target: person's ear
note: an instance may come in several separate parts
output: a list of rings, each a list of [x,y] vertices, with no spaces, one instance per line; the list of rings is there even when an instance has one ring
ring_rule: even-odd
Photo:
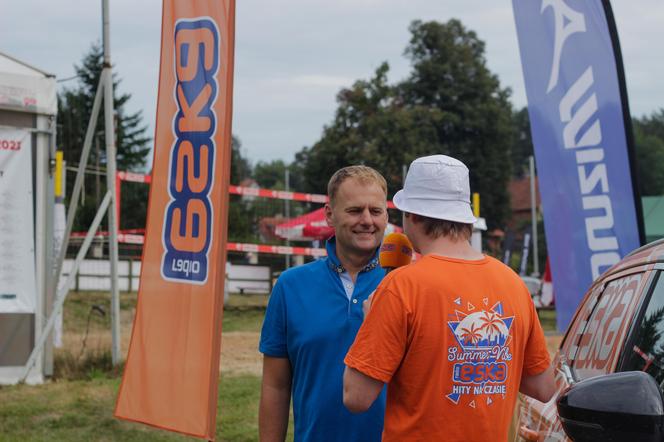
[[[325,217],[327,223],[329,227],[334,227],[334,223],[332,217],[332,209],[330,205],[330,203],[326,203],[324,207]]]
[[[411,222],[415,223],[416,224],[422,221],[422,217],[419,215],[413,213],[409,213],[411,214],[407,214],[411,217]]]

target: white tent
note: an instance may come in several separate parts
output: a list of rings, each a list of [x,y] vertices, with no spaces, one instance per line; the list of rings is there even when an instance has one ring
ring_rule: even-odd
[[[44,317],[48,314],[53,295],[53,232],[53,189],[50,166],[55,150],[55,116],[57,112],[56,83],[53,76],[0,52],[0,384],[12,384],[22,378],[27,360],[40,334]],[[52,352],[47,347],[25,381],[32,383],[42,382],[44,375],[52,372]]]
[[[55,77],[29,65],[0,52],[0,109],[54,116],[57,112],[56,84]]]

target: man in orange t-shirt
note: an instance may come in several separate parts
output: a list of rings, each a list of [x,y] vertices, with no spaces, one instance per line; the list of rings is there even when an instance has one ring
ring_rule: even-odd
[[[378,287],[365,320],[344,361],[347,366],[344,376],[344,403],[351,412],[361,412],[369,407],[385,384],[389,384],[383,441],[505,441],[519,391],[542,401],[549,401],[555,390],[553,373],[541,326],[527,288],[513,271],[498,261],[474,250],[468,242],[476,219],[471,212],[468,168],[458,160],[442,154],[416,159],[409,169],[403,189],[394,196],[394,203],[404,214],[404,228],[414,247],[423,257],[413,264],[392,271]]]

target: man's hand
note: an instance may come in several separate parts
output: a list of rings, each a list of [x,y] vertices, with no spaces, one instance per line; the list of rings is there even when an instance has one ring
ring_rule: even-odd
[[[366,318],[367,314],[368,314],[371,307],[372,300],[375,293],[375,289],[364,302],[363,300],[362,308],[364,317]]]

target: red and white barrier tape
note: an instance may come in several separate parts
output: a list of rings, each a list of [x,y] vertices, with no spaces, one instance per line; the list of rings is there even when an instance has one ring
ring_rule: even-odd
[[[323,204],[328,201],[327,195],[321,194],[315,194],[283,191],[259,188],[229,185],[229,193],[235,195],[259,197],[276,199],[318,203]],[[118,172],[117,176],[120,181],[143,183],[147,184],[151,182],[151,176],[128,172]],[[387,202],[388,208],[395,208],[394,204],[390,201]]]
[[[121,181],[135,182],[140,183],[144,183],[148,184],[151,183],[151,175],[147,175],[129,172],[119,171],[121,172],[117,172],[117,178]]]
[[[258,188],[237,186],[231,185],[229,188],[229,193],[237,195],[269,198],[285,200],[312,202],[324,204],[328,200],[327,195],[319,194],[311,194],[295,192],[289,192]]]
[[[265,245],[242,243],[227,243],[227,251],[255,252],[260,253],[288,255],[315,256],[317,257],[326,256],[326,250],[323,248],[317,248],[299,247],[283,246]]]
[[[249,252],[288,255],[312,256],[317,257],[326,256],[326,250],[322,248],[296,247],[245,243],[237,243],[229,242],[227,245],[227,251]],[[118,242],[126,244],[134,244],[143,245],[145,239],[143,234],[132,232],[140,231],[141,229],[122,231],[118,233]],[[86,236],[86,232],[72,232],[71,238],[82,238]],[[108,237],[108,232],[102,231],[96,234],[94,238],[102,239]]]

